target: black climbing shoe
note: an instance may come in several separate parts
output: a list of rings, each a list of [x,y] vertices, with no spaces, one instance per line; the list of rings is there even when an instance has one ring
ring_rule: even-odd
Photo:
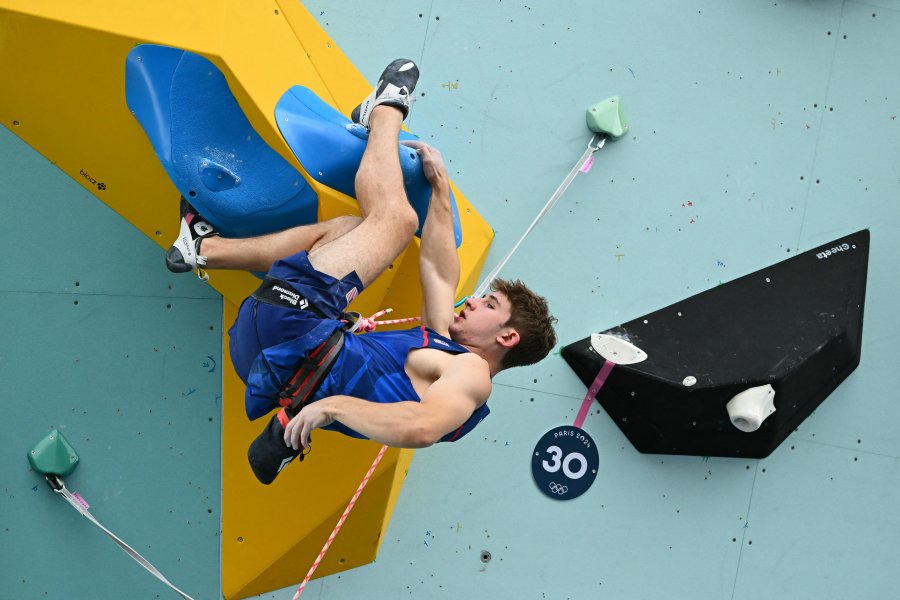
[[[281,422],[288,423],[290,418],[283,407],[278,413],[272,417],[268,425],[251,444],[248,450],[248,459],[253,473],[261,483],[268,485],[275,479],[282,469],[299,456],[300,462],[308,451],[301,447],[295,450],[284,442],[285,425]]]

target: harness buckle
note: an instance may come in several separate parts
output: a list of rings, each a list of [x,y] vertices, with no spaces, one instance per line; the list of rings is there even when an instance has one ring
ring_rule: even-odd
[[[361,314],[357,312],[351,311],[349,312],[343,312],[341,316],[342,326],[347,333],[355,333],[359,328],[363,322],[363,318]]]
[[[602,135],[598,133],[595,133],[589,141],[587,147],[588,148],[595,152],[600,149],[604,147],[606,140],[606,136]]]

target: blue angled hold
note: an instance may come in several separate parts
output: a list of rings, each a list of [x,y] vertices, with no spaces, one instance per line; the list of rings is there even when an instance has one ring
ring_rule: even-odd
[[[284,138],[309,175],[319,182],[355,198],[354,181],[366,144],[368,132],[363,126],[354,123],[323,101],[310,89],[299,85],[291,88],[281,97],[275,108],[276,121]],[[419,229],[416,235],[421,235],[432,190],[424,175],[419,157],[413,149],[399,144],[399,156],[407,198],[419,216]],[[461,232],[455,199],[451,193],[451,202],[453,213],[454,231],[457,248],[461,242]],[[419,138],[401,130],[400,140],[415,140]]]
[[[255,236],[317,221],[318,197],[304,177],[256,133],[228,87],[226,79],[214,64],[199,55],[166,46],[138,45],[130,52],[126,61],[126,102],[145,132],[157,156],[174,185],[208,221],[227,237]],[[284,94],[276,107],[276,118],[283,136],[308,174],[317,181],[354,198],[354,180],[366,142],[366,131],[348,120],[305,87],[295,86]],[[421,233],[431,193],[416,152],[401,145],[399,153],[408,198],[419,216]],[[455,200],[453,210],[457,247],[462,240]],[[416,139],[404,131],[400,139]]]

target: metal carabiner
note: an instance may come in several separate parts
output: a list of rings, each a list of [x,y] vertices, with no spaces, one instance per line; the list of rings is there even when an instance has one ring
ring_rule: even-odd
[[[44,476],[47,483],[51,490],[57,493],[61,493],[65,488],[64,482],[62,480],[59,476],[55,474],[51,474],[47,473]]]
[[[587,147],[588,148],[595,152],[603,147],[604,147],[607,137],[598,133],[594,133],[592,137],[589,141]],[[597,141],[595,146],[595,140]]]

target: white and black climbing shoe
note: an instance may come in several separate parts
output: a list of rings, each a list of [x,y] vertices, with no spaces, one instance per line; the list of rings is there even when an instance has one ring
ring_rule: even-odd
[[[403,113],[404,119],[408,116],[410,105],[413,100],[412,95],[419,77],[419,69],[413,61],[406,59],[396,59],[386,67],[373,91],[360,105],[353,109],[351,116],[353,122],[358,123],[368,128],[371,114],[374,108],[379,105],[385,105],[395,107]]]
[[[180,229],[178,237],[166,253],[166,265],[169,271],[176,273],[183,273],[191,271],[196,271],[199,278],[204,281],[208,280],[208,275],[203,268],[206,264],[206,257],[199,254],[201,240],[207,237],[219,235],[211,225],[182,196],[180,200]]]

